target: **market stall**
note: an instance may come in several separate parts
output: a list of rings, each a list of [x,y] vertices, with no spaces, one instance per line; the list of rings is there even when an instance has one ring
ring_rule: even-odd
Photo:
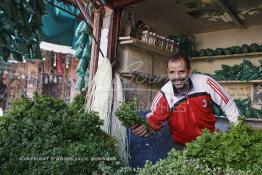
[[[261,35],[262,31],[261,20],[261,2],[257,1],[247,2],[235,2],[231,1],[227,2],[219,1],[168,1],[162,2],[156,1],[140,1],[139,3],[128,6],[123,10],[118,30],[118,38],[116,63],[118,62],[116,72],[120,74],[123,85],[124,96],[126,101],[130,101],[134,95],[139,97],[139,110],[143,111],[145,116],[156,93],[167,81],[166,70],[166,62],[170,56],[179,50],[183,50],[190,56],[193,71],[198,73],[210,75],[220,83],[235,100],[241,115],[246,117],[246,121],[255,127],[260,128],[262,127],[261,119],[262,115],[261,110],[261,78],[262,80],[261,68],[262,64],[261,59],[262,54]],[[156,157],[162,157],[169,148],[168,137],[164,127],[161,139],[157,134],[150,141],[139,139],[131,134],[131,160],[131,164],[135,166],[140,166],[146,160],[151,159],[154,163]],[[217,121],[216,126],[223,131],[227,130],[228,122],[221,110],[214,105],[213,110],[217,116]],[[156,150],[164,150],[160,154]],[[163,142],[166,144],[156,144]]]
[[[0,69],[1,73],[1,79],[3,83],[1,94],[3,96],[1,105],[3,109],[8,110],[13,102],[18,99],[22,96],[26,96],[30,98],[33,98],[34,93],[50,96],[57,98],[62,99],[66,102],[69,103],[78,92],[75,90],[76,86],[77,76],[75,72],[78,62],[79,61],[69,53],[64,54],[60,52],[55,52],[55,49],[53,47],[52,51],[42,50],[42,54],[44,58],[43,62],[38,60],[34,61],[26,61],[23,63],[13,62],[5,63],[1,62],[1,65]]]
[[[4,35],[0,34],[1,45],[4,50],[0,55],[5,64],[9,61],[21,62],[7,72],[3,69],[0,93],[0,105],[4,104],[7,95],[15,99],[18,94],[25,94],[30,98],[21,98],[0,121],[0,161],[2,174],[111,174],[136,174],[145,175],[180,174],[185,175],[192,174],[215,175],[252,174],[256,175],[261,173],[262,140],[261,127],[261,107],[262,49],[261,44],[262,38],[262,3],[258,0],[248,1],[196,0],[98,0],[46,0],[45,3],[72,15],[79,20],[74,36],[70,40],[75,38],[74,56],[71,55],[72,50],[64,47],[56,51],[54,45],[45,45],[46,49],[41,55],[39,34],[39,20],[43,10],[42,1],[6,2],[1,8],[1,22]],[[171,138],[167,121],[161,131],[152,133],[145,118],[149,111],[156,92],[168,81],[166,71],[168,57],[181,50],[189,57],[195,73],[207,74],[215,79],[236,99],[236,103],[246,123],[241,120],[228,128],[225,116],[217,106],[212,106],[217,118],[216,127],[225,132],[211,133],[207,130],[202,131],[195,141],[182,145],[181,151],[173,149],[175,145]],[[25,12],[26,20],[17,20],[23,25],[28,25],[26,29],[33,30],[32,35],[23,36],[24,29],[15,24],[13,16],[16,8]],[[130,128],[136,124],[144,124],[148,134],[147,138],[135,136]],[[72,89],[74,84],[78,90],[85,93],[85,97],[77,96],[72,103],[66,104],[73,95]],[[39,91],[48,96],[32,95],[33,91]],[[11,94],[7,94],[8,84],[11,84]],[[10,13],[2,10],[11,7]],[[50,95],[64,100],[53,99]],[[31,26],[38,26],[34,31]],[[43,58],[38,61],[33,58]],[[13,31],[12,27],[19,27]],[[51,37],[50,41],[57,40]]]
[[[166,62],[169,56],[175,53],[176,49],[186,50],[191,58],[191,62],[193,71],[211,75],[222,84],[232,97],[239,100],[250,99],[251,106],[257,109],[261,108],[260,92],[261,80],[261,35],[262,30],[260,17],[260,9],[259,2],[241,3],[237,5],[232,2],[225,4],[233,8],[234,13],[238,16],[243,15],[241,19],[235,19],[218,4],[210,2],[193,2],[189,7],[190,1],[182,1],[161,3],[157,1],[145,1],[127,8],[123,12],[124,17],[121,22],[119,42],[118,49],[118,59],[120,63],[118,71],[122,76],[124,81],[127,81],[129,85],[139,90],[138,86],[147,90],[148,95],[140,94],[141,102],[148,104],[152,101],[153,92],[161,87],[166,82]],[[255,114],[249,118],[259,118],[260,116]],[[235,23],[239,24],[241,20],[241,26],[236,25]],[[160,10],[165,8],[165,13]],[[208,14],[208,10],[214,12]],[[152,13],[160,11],[162,13]],[[245,71],[243,67],[248,67]],[[257,8],[253,7],[258,4]],[[125,32],[130,29],[129,33]],[[144,9],[151,9],[147,11]]]
[[[89,83],[93,81],[93,77],[99,66],[98,62],[104,58],[108,58],[112,64],[113,76],[109,75],[110,79],[118,76],[113,73],[118,73],[121,77],[125,99],[127,101],[131,100],[133,95],[138,95],[140,102],[140,107],[143,112],[148,111],[152,100],[157,90],[167,81],[166,72],[166,62],[169,56],[178,50],[182,50],[186,51],[191,60],[195,72],[207,74],[220,78],[217,79],[229,92],[232,97],[236,98],[238,105],[243,108],[241,115],[249,116],[247,120],[255,126],[260,127],[260,119],[252,119],[261,117],[260,91],[261,77],[261,64],[260,60],[261,52],[261,8],[261,2],[257,1],[247,2],[219,1],[192,1],[188,0],[160,2],[156,0],[148,1],[104,1],[102,5],[99,1],[100,9],[96,11],[94,23],[87,18],[84,19],[94,28],[93,32],[96,39],[100,39],[100,44],[92,43]],[[110,132],[110,127],[113,128],[114,115],[105,118],[101,116],[106,122],[105,130]],[[220,118],[221,114],[217,113],[218,117],[218,124],[222,130],[226,130],[225,123],[225,118]],[[114,101],[118,99],[117,89],[115,89],[108,101]],[[87,99],[95,99],[94,94],[91,87],[89,87]],[[240,75],[234,75],[236,67]],[[231,76],[225,77],[226,72],[230,72]],[[107,73],[102,74],[100,69],[99,75],[107,76]],[[143,139],[142,145],[149,145]],[[108,86],[107,92],[112,89]],[[244,73],[247,76],[239,76]],[[113,111],[108,109],[109,113]]]

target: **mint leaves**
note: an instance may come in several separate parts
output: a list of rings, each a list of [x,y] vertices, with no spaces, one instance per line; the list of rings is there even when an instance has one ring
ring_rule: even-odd
[[[236,126],[230,128],[228,132],[224,133],[210,133],[206,129],[203,134],[204,135],[198,137],[196,141],[189,143],[184,151],[177,151],[174,149],[170,151],[167,158],[159,161],[154,165],[148,161],[144,168],[139,170],[139,175],[145,175],[149,174],[154,175],[170,174],[175,175],[189,175],[187,174],[196,175],[233,175],[238,174],[247,175],[257,175],[261,174],[262,162],[262,131],[243,123],[241,123]]]

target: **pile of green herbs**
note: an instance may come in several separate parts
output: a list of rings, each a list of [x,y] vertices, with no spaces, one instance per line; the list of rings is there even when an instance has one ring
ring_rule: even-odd
[[[150,162],[146,163],[145,167],[139,170],[137,174],[144,175],[163,175],[161,174],[170,175],[224,175],[257,175],[261,174],[262,168],[262,131],[254,128],[246,124],[241,123],[234,127],[232,125],[228,132],[224,133],[209,133],[206,129],[203,134],[204,135],[198,137],[197,140],[191,143],[187,144],[186,149],[182,151],[171,150],[168,155],[167,158],[159,161],[154,165]]]
[[[23,98],[15,102],[9,112],[4,115],[1,119],[0,126],[0,174],[89,174],[115,174],[123,172],[127,172],[130,170],[120,169],[122,165],[121,161],[117,154],[115,140],[100,129],[103,123],[99,118],[97,113],[93,112],[87,113],[83,111],[84,98],[78,96],[72,104],[67,105],[62,100],[58,100],[51,97],[46,97],[35,95],[33,99]]]

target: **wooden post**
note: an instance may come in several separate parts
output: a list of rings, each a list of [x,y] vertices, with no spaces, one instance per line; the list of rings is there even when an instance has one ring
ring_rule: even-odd
[[[92,43],[91,54],[91,58],[89,68],[89,75],[88,84],[87,99],[88,100],[91,94],[91,84],[93,80],[95,74],[97,70],[98,64],[99,51],[99,47],[95,42],[93,38]],[[94,17],[93,34],[94,36],[98,42],[99,44],[100,42],[101,30],[103,18],[103,8],[100,8],[94,11]]]
[[[120,25],[121,16],[123,11],[122,9],[116,9],[118,10],[114,10],[112,18],[110,24],[109,38],[108,45],[107,57],[111,60],[112,63],[113,59],[116,59],[117,47],[117,43],[119,35]]]

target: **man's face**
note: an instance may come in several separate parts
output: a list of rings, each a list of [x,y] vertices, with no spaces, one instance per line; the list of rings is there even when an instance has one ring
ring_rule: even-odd
[[[172,62],[170,60],[168,63],[167,73],[168,71],[168,77],[171,81],[175,88],[182,91],[185,86],[187,80],[190,75],[191,71],[187,69],[186,63],[183,58]]]

